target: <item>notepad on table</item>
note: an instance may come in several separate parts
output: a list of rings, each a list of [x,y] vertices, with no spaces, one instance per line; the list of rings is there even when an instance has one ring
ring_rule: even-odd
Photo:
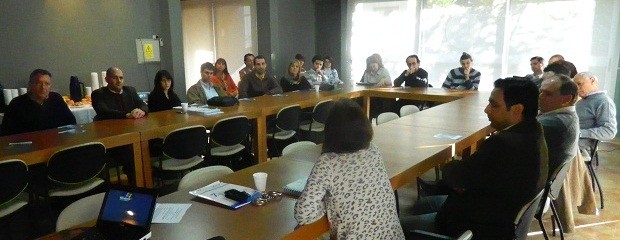
[[[301,194],[303,191],[305,187],[307,182],[307,178],[302,178],[288,184],[283,187],[283,193],[284,193],[293,197],[298,198]]]

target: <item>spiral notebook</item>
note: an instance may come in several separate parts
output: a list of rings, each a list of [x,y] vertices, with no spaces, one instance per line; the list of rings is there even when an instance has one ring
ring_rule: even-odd
[[[297,198],[300,196],[304,189],[307,182],[307,178],[302,178],[288,184],[283,187],[283,193],[284,193],[293,197]]]

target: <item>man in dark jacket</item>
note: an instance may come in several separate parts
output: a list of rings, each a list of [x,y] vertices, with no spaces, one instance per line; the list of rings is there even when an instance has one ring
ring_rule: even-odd
[[[538,111],[538,89],[533,82],[508,79],[498,79],[495,84],[485,111],[493,128],[498,131],[483,142],[477,151],[470,157],[461,161],[453,161],[444,166],[444,184],[453,189],[453,193],[447,196],[433,196],[423,200],[434,202],[435,206],[439,206],[438,212],[421,215],[403,219],[403,227],[410,229],[420,228],[453,236],[458,235],[467,230],[471,230],[476,239],[514,239],[514,220],[521,207],[528,202],[543,189],[547,178],[548,164],[547,148],[541,126],[536,119]],[[419,225],[419,220],[428,222]]]

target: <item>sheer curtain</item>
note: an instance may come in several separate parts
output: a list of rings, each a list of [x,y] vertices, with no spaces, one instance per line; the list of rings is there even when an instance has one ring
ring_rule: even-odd
[[[243,56],[247,53],[256,53],[257,49],[256,28],[256,5],[254,0],[203,0],[201,1],[182,1],[182,18],[186,84],[186,88],[190,87],[200,79],[200,65],[205,62],[215,63],[216,58],[224,58],[227,62],[229,72],[235,82],[239,81],[238,71],[244,67]]]
[[[534,56],[541,56],[547,61],[552,54],[561,54],[569,61],[573,62],[579,71],[590,71],[599,76],[602,86],[609,92],[610,96],[614,96],[617,75],[616,68],[620,54],[620,41],[617,37],[620,26],[620,1],[596,0],[532,1],[522,0],[466,1],[430,0],[422,1],[358,1],[350,0],[349,4],[350,14],[350,39],[351,73],[353,81],[358,81],[365,67],[365,58],[376,51],[381,55],[393,79],[406,68],[404,61],[405,57],[411,54],[418,54],[421,60],[421,67],[429,72],[429,82],[435,86],[440,86],[450,69],[460,67],[459,58],[462,52],[468,52],[474,59],[473,67],[482,73],[480,90],[490,90],[495,79],[514,75],[521,76],[531,73],[528,60]]]

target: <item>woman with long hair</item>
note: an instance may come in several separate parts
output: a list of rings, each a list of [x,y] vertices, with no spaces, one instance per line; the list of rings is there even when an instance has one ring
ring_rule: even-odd
[[[215,72],[211,78],[211,82],[215,85],[221,87],[225,91],[227,96],[237,97],[238,93],[238,88],[232,79],[228,71],[227,66],[226,60],[222,58],[216,59],[215,68]]]
[[[152,91],[148,97],[148,104],[149,112],[155,112],[167,110],[171,109],[176,106],[180,106],[181,102],[178,96],[174,91],[174,81],[172,75],[168,71],[164,70],[159,70],[154,79],[154,87]]]
[[[306,90],[311,88],[310,84],[306,78],[301,77],[301,63],[297,60],[293,60],[289,65],[288,69],[288,73],[281,78],[280,84],[284,92],[289,92],[299,90]]]

